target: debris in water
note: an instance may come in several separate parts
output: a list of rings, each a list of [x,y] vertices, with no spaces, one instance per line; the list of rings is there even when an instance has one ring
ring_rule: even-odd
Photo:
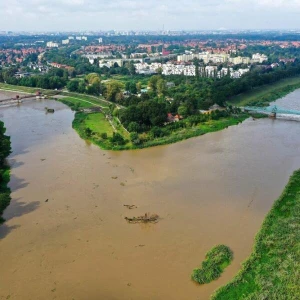
[[[120,183],[121,186],[125,186],[125,183],[123,182]]]
[[[45,202],[48,202],[49,200],[50,199],[46,199]]]
[[[154,214],[144,213],[146,214],[142,216],[129,218],[130,217],[125,217],[125,220],[129,222],[130,223],[157,223],[159,218],[160,217],[156,214]]]
[[[55,110],[54,109],[45,107],[46,112],[49,113],[54,113]]]
[[[114,176],[110,178],[114,179],[117,179],[119,177],[116,176]]]
[[[44,161],[47,159],[43,158],[39,160]]]
[[[129,209],[134,209],[138,207],[134,205],[128,205],[124,204],[124,207],[127,207]]]

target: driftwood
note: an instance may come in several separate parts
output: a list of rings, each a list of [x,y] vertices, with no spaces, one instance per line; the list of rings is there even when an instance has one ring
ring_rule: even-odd
[[[129,222],[130,223],[157,223],[159,218],[160,217],[156,214],[152,214],[144,213],[146,214],[142,216],[129,218],[130,217],[125,217],[125,220]]]
[[[134,209],[138,207],[134,205],[128,205],[124,204],[124,208],[125,207],[129,209]]]

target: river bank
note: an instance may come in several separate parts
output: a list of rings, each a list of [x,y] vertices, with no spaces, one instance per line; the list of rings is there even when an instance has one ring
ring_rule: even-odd
[[[296,90],[300,88],[300,77],[298,76],[284,79],[274,83],[256,88],[249,92],[241,94],[230,99],[229,98],[228,104],[239,106],[268,106],[271,102],[283,97]]]
[[[299,229],[300,195],[300,170],[297,170],[291,177],[281,196],[274,204],[271,210],[266,217],[259,232],[256,237],[253,251],[249,258],[244,262],[241,270],[235,278],[229,283],[220,289],[213,295],[212,299],[216,300],[227,299],[258,299],[262,298],[273,299],[300,299],[299,276]]]
[[[4,123],[0,121],[0,224],[4,222],[2,215],[4,211],[10,203],[11,198],[10,195],[10,189],[8,186],[8,184],[10,180],[10,167],[4,163],[6,159],[10,153],[11,152],[10,139],[9,137],[4,134],[6,130],[4,126]]]

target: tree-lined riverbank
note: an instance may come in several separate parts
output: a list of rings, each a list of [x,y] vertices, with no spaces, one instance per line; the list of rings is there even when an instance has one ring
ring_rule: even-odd
[[[98,113],[88,114],[80,112],[76,112],[73,123],[73,127],[83,139],[88,140],[97,145],[101,148],[107,150],[122,150],[139,149],[174,143],[194,137],[200,136],[212,132],[219,131],[242,122],[250,116],[246,114],[242,114],[238,116],[232,116],[215,120],[209,120],[193,126],[179,128],[173,131],[167,136],[157,137],[150,140],[146,140],[138,144],[135,144],[124,136],[124,132],[120,134],[120,127],[115,133],[110,126],[102,113]]]
[[[11,152],[10,139],[9,137],[4,134],[6,130],[4,126],[4,123],[0,121],[0,224],[5,221],[3,220],[2,215],[5,209],[9,204],[11,199],[10,196],[10,190],[7,185],[10,179],[10,170],[9,166],[5,165],[5,160],[10,153]]]
[[[243,93],[237,96],[231,98],[228,102],[229,104],[239,106],[245,106],[249,105],[254,106],[267,106],[271,102],[283,97],[299,88],[300,88],[300,77],[299,76],[295,77],[287,78],[274,83],[255,88],[249,92]]]

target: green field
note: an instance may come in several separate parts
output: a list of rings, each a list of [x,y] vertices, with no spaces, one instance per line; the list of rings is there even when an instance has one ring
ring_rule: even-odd
[[[108,108],[111,103],[107,101],[102,97],[99,97],[88,95],[76,93],[66,92],[65,91],[61,93],[61,94],[67,97],[72,98],[75,100],[82,100],[82,102],[86,101],[90,102],[95,105],[101,106],[102,107],[106,107]]]
[[[105,133],[107,133],[108,137],[110,137],[112,136],[114,131],[112,127],[105,117],[104,114],[100,113],[94,113],[92,114],[88,114],[86,119],[85,120],[85,125],[86,127],[91,129],[94,132],[98,134]]]
[[[127,141],[125,145],[121,146],[117,146],[111,143],[110,139],[113,136],[114,130],[110,123],[102,113],[94,113],[88,114],[80,112],[77,112],[73,121],[73,128],[77,131],[81,138],[85,139],[90,141],[101,148],[105,150],[112,150],[131,149],[131,142]],[[126,140],[126,136],[124,136],[120,130],[116,127],[117,132]],[[102,134],[106,133],[108,137],[103,138]]]
[[[89,108],[97,106],[102,108],[104,112],[108,112],[108,107],[106,103],[103,106],[102,103],[99,101],[94,99],[90,99],[85,97],[78,97],[64,96],[66,97],[56,98],[56,100],[61,102],[67,105],[74,110],[78,110],[83,108]]]
[[[275,100],[285,96],[296,89],[300,88],[300,77],[294,77],[290,78],[284,79],[270,85],[266,85],[256,88],[249,92],[241,94],[232,98],[228,102],[228,104],[236,105],[236,106],[259,105],[257,106],[267,105],[271,102]]]
[[[300,276],[299,272],[300,268],[300,170],[297,170],[291,177],[289,182],[279,199],[275,203],[265,219],[257,236],[252,254],[244,264],[241,270],[235,278],[229,283],[217,291],[212,297],[213,300],[236,299],[234,300],[255,299],[296,299],[300,299]]]
[[[134,75],[133,76],[127,75],[114,75],[110,78],[106,80],[116,80],[122,82],[125,86],[126,82],[133,81],[137,83],[137,82],[141,82],[141,84],[142,88],[146,88],[148,84],[149,79],[151,76],[146,77],[148,76]]]

